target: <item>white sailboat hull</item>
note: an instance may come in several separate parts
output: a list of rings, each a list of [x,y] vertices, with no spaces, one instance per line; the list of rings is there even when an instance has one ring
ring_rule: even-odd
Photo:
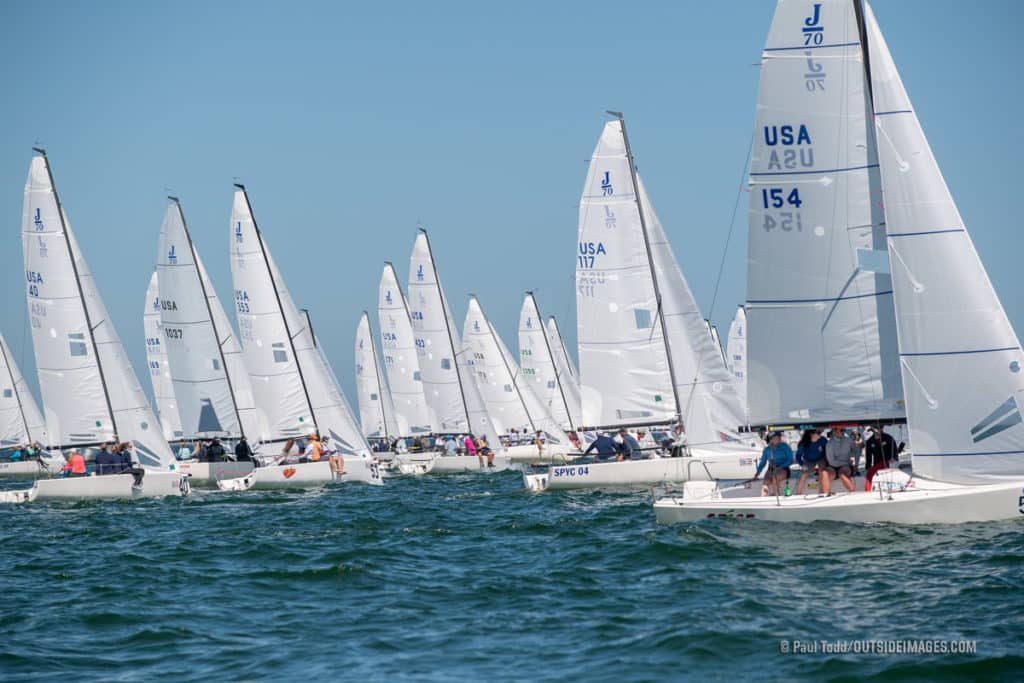
[[[494,454],[493,467],[487,467],[486,457],[481,460],[478,456],[462,455],[451,456],[439,454],[431,454],[428,458],[421,454],[405,454],[394,458],[400,472],[410,474],[475,472],[484,471],[505,471],[513,468],[512,458],[505,454]]]
[[[189,487],[188,478],[177,472],[151,471],[147,470],[143,476],[140,486],[135,486],[135,476],[130,474],[106,475],[101,476],[95,475],[37,480],[31,489],[0,492],[0,502],[13,503],[60,499],[69,500],[96,499],[130,499],[188,495]]]
[[[184,475],[188,475],[193,486],[215,487],[218,481],[226,479],[231,479],[244,477],[253,471],[255,466],[250,462],[237,462],[233,461],[215,462],[201,462],[193,460],[178,462],[178,469]]]
[[[40,462],[36,460],[30,460],[28,461],[0,462],[0,477],[8,478],[27,477],[33,477],[45,472]]]
[[[755,519],[784,522],[838,521],[860,523],[947,524],[1024,518],[1024,480],[1012,483],[983,485],[957,485],[923,479],[911,479],[908,489],[900,491],[842,491],[831,496],[807,495],[784,497],[689,497],[664,497],[653,503],[657,521],[661,524],[674,524],[714,518]]]
[[[580,456],[579,452],[570,452],[565,447],[557,448],[546,445],[542,455],[534,444],[527,444],[508,447],[507,452],[513,463],[528,464],[567,463]]]
[[[666,482],[679,483],[695,480],[739,481],[752,478],[756,471],[757,459],[753,452],[721,453],[703,453],[695,450],[692,456],[675,458],[659,457],[643,460],[633,460],[552,466],[547,472],[535,474],[524,473],[524,483],[527,489],[533,491],[592,488],[623,486],[647,486]]]
[[[266,466],[257,468],[247,475],[242,477],[217,481],[218,488],[226,490],[309,488],[334,482],[360,482],[376,485],[382,484],[378,463],[374,460],[358,457],[345,458],[345,474],[339,476],[331,472],[330,465],[326,460],[314,462]]]

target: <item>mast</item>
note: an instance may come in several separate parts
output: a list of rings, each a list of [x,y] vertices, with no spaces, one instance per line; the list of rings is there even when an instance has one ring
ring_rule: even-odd
[[[3,360],[7,368],[9,377],[12,385],[14,395],[16,399],[26,435],[31,443],[32,437],[24,410],[23,405],[17,385],[14,379],[13,371],[11,365],[11,359],[7,352],[7,343],[0,337],[0,351],[3,355]]]
[[[372,332],[372,328],[367,311],[363,310],[363,314],[366,318],[367,322],[368,335],[370,339],[371,347],[371,352],[378,386],[380,410],[385,438],[390,442],[390,435],[388,434],[386,414],[384,406],[384,392],[374,341],[374,336]]]
[[[409,312],[407,300],[404,293],[401,288],[400,282],[394,268],[393,264],[389,261],[384,261],[385,264],[391,271],[396,283],[396,289],[398,290],[400,298],[402,299],[403,307],[406,313],[407,318],[411,319]],[[433,263],[432,253],[431,255],[431,259]],[[436,275],[436,267],[435,269],[435,277]]]
[[[80,276],[70,238],[62,206],[56,188],[55,183],[45,150],[41,148],[33,147],[33,151],[39,153],[44,159],[46,167],[62,228],[80,300],[82,304],[84,315],[100,378],[106,404],[111,421],[115,441],[120,441],[110,395],[100,357],[89,310],[81,284]]]
[[[561,334],[560,329],[558,326],[557,319],[553,315],[548,317],[554,324],[558,335],[563,356],[566,362],[566,366],[569,371],[569,374],[572,375],[572,370],[573,366],[570,358],[568,355],[567,349],[564,343],[564,338]]]
[[[266,268],[271,281],[279,311],[283,322],[302,387],[304,396],[313,422],[314,431],[319,435],[319,429],[298,355],[295,348],[294,341],[284,310],[277,284],[272,271],[264,242],[256,220],[244,185],[235,182],[234,186],[242,191],[245,198],[250,217],[252,220]],[[310,327],[311,338],[313,336],[311,325]]]
[[[507,359],[502,351],[501,345],[491,324],[486,314],[480,306],[481,313],[488,328],[489,332],[501,358],[506,371],[512,380],[512,383],[520,402],[527,417],[530,422],[531,429],[535,434],[537,430],[532,416],[527,408],[520,389],[516,380],[516,376],[509,366]],[[476,299],[475,295],[470,294],[471,299]]]
[[[460,352],[455,349],[451,328],[449,323],[450,319],[449,311],[447,309],[445,298],[441,289],[440,282],[426,229],[420,227],[419,230],[424,236],[426,240],[429,254],[440,301],[449,341],[449,345],[452,350],[452,357],[453,367],[458,381],[463,408],[466,418],[467,432],[472,433],[472,423],[468,413],[468,409],[461,375],[458,371],[458,361],[457,356]]]
[[[213,315],[203,277],[199,269],[199,258],[178,198],[173,196],[168,196],[169,200],[173,202],[177,208],[191,253],[196,274],[200,284],[209,320],[214,331],[223,370],[228,386],[241,438],[246,436],[243,423],[240,415],[231,378],[220,338]]]
[[[640,219],[641,227],[650,269],[657,306],[657,313],[665,346],[672,389],[676,405],[676,419],[682,419],[683,409],[678,390],[675,370],[667,328],[665,323],[662,305],[662,299],[651,248],[645,215],[642,205],[635,164],[622,112],[609,111],[607,113],[617,118],[620,124],[636,202]]]
[[[527,291],[526,294],[530,297],[533,302],[534,308],[537,312],[537,316],[548,353],[549,358],[551,359],[560,396],[564,405],[571,430],[576,431],[575,426],[572,421],[572,417],[559,374],[557,366],[554,362],[554,356],[547,333],[542,321],[542,316],[537,305],[536,300],[532,291]]]
[[[871,118],[874,116],[873,91],[870,64],[870,59],[867,38],[866,26],[864,18],[863,0],[853,0],[854,10],[858,28],[859,38],[862,54],[864,67],[867,102]]]

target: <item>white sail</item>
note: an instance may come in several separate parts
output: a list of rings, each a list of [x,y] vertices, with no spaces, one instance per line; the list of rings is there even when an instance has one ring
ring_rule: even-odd
[[[44,421],[37,405],[16,363],[5,338],[0,333],[0,449],[37,442],[44,447],[49,444]]]
[[[556,365],[555,354],[563,352],[559,340],[553,344],[537,306],[533,293],[526,293],[520,313],[519,332],[520,366],[525,383],[540,400],[547,410],[563,429],[574,429],[574,423],[569,404],[571,391],[562,385],[562,378]],[[564,378],[568,383],[574,381],[571,375]]]
[[[1024,473],[1024,428],[1020,409],[1024,396],[1024,361],[1018,339],[993,288],[935,160],[868,3],[864,7],[878,153],[883,185],[887,232],[896,303],[900,355],[915,473],[935,479],[960,483],[987,482],[1000,479],[1020,479]]]
[[[515,384],[511,370],[499,346],[497,335],[493,334],[490,324],[476,298],[471,295],[463,329],[463,341],[470,355],[469,362],[473,369],[474,378],[498,434],[508,434],[512,430],[534,432],[534,428]]]
[[[868,116],[864,66],[854,5],[850,0],[779,3],[763,52],[750,175],[747,318],[749,323],[748,372],[750,421],[756,424],[884,419],[904,417],[893,305],[873,131],[865,124]]]
[[[329,435],[341,455],[370,457],[370,446],[360,430],[355,414],[341,389],[340,384],[314,331],[308,311],[302,308],[303,327],[299,336],[304,340],[299,352],[300,360],[304,368],[312,368],[313,372],[304,372],[304,376],[308,378],[310,395],[313,402],[313,408],[321,434]],[[304,350],[308,342],[311,350]]]
[[[165,439],[170,442],[182,439],[184,436],[175,396],[168,358],[165,348],[165,338],[161,320],[161,309],[157,271],[154,267],[147,290],[143,317],[145,337],[147,362],[157,415]]]
[[[173,466],[174,458],[122,346],[65,216],[61,210],[45,156],[34,156],[26,184],[22,228],[24,260],[27,279],[27,301],[48,432],[53,445],[70,446],[117,440],[133,443],[140,464],[149,468],[167,469]]]
[[[569,353],[554,316],[549,316],[546,326],[547,332],[559,378],[568,400],[569,411],[572,417],[572,430],[577,429],[582,423],[581,392],[579,378],[579,373]]]
[[[726,352],[729,369],[733,376],[740,403],[746,415],[747,395],[747,385],[746,374],[747,368],[746,319],[744,306],[740,305],[737,309],[736,315],[730,326]],[[748,420],[745,415],[744,422]]]
[[[441,432],[470,432],[477,435],[485,435],[492,447],[499,443],[497,432],[489,417],[483,400],[473,378],[473,371],[458,332],[454,325],[442,287],[437,277],[435,266],[426,232],[421,230],[417,237],[410,261],[409,290],[410,312],[427,403],[432,407]]]
[[[215,292],[206,274],[187,229],[179,202],[170,201],[161,228],[157,267],[164,341],[186,439],[215,437],[236,438],[244,434],[255,442],[260,437],[250,383],[240,356],[240,350],[230,326],[224,327],[226,320]],[[249,405],[236,405],[234,388],[248,398]],[[242,417],[243,408],[250,418],[246,425]],[[233,356],[231,365],[226,357]]]
[[[287,321],[282,308],[287,295],[283,282],[275,282],[271,271],[272,258],[262,239],[251,213],[245,191],[240,189],[234,195],[230,238],[232,258],[231,263],[235,308],[245,363],[251,377],[257,403],[267,416],[272,441],[306,436],[315,430],[312,410],[296,358],[296,352],[291,338],[305,325],[296,317]]]
[[[323,352],[317,345],[307,318],[303,317],[295,305],[255,222],[244,189],[235,192],[231,224],[232,268],[236,308],[246,366],[250,372],[257,401],[268,417],[272,440],[278,440],[308,435],[314,432],[331,436],[341,453],[368,455],[369,448],[341,391]]]
[[[718,348],[723,356],[723,360],[725,360],[725,353],[717,327],[714,325],[710,325],[710,331],[712,338],[713,342]],[[728,364],[726,361],[726,368],[728,368]]]
[[[401,435],[427,434],[433,430],[439,434],[442,430],[439,423],[433,424],[430,410],[426,401],[413,330],[406,301],[392,263],[386,263],[382,273],[379,292],[378,316],[381,328],[383,362],[394,405],[397,423],[408,425],[407,431],[400,431]]]
[[[660,323],[650,264],[620,122],[607,122],[591,159],[579,209],[578,249],[576,257],[578,341],[582,400],[582,421],[586,427],[667,422],[675,419],[677,412],[669,370],[669,361]]]
[[[397,422],[390,392],[380,369],[367,313],[365,311],[358,322],[355,344],[355,375],[361,427],[363,435],[368,438],[385,438],[389,440],[400,434],[409,434],[408,427],[402,428]]]
[[[668,337],[668,350],[672,358],[681,415],[690,446],[708,446],[725,441],[738,440],[738,428],[744,422],[742,405],[723,356],[720,344],[709,332],[701,312],[676,260],[664,231],[647,195],[641,177],[637,177],[650,243],[652,259],[661,294],[661,312]]]

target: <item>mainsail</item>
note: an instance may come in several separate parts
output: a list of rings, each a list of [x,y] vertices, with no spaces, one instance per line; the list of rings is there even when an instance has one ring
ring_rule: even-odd
[[[174,459],[103,304],[89,270],[61,208],[44,151],[36,150],[40,154],[33,158],[25,188],[22,233],[27,286],[27,301],[38,373],[51,445],[63,447],[83,446],[115,440],[133,443],[140,465],[164,470],[173,467]]]
[[[401,430],[400,435],[429,434],[432,430],[432,417],[425,396],[416,346],[407,303],[393,266],[389,261],[383,268],[379,291],[378,316],[381,328],[382,352],[385,371],[395,409],[396,422],[407,425],[407,432]],[[433,427],[433,431],[441,432],[440,423]]]
[[[37,442],[44,446],[48,445],[48,437],[41,413],[16,363],[4,337],[0,333],[0,449]]]
[[[154,268],[147,290],[143,316],[147,362],[157,415],[165,438],[169,442],[179,440],[184,437],[175,396],[168,357],[165,347],[165,338],[161,318],[161,308],[157,272]]]
[[[364,311],[358,323],[355,344],[355,376],[362,433],[366,438],[384,438],[389,441],[399,435],[410,433],[406,425],[404,429],[397,423],[395,411],[388,386],[381,373],[367,313]]]
[[[606,124],[592,158],[580,205],[577,262],[577,310],[584,423],[588,426],[647,425],[683,419],[692,445],[714,444],[734,437],[743,415],[720,350],[714,344],[633,165],[621,117]]]
[[[250,372],[258,403],[269,418],[272,440],[307,436],[314,432],[331,436],[342,452],[368,454],[369,449],[357,426],[323,353],[316,343],[308,322],[294,304],[253,216],[245,188],[239,185],[234,197],[231,225],[232,269],[236,310],[246,366]]]
[[[567,373],[560,372],[556,360],[556,353],[564,353],[559,340],[553,340],[547,330],[533,294],[529,292],[525,296],[521,310],[519,324],[519,342],[521,370],[526,383],[562,428],[575,430],[573,415],[574,411],[570,408],[571,388],[563,385],[563,381],[567,384],[576,382],[574,378]],[[578,419],[578,408],[575,415]]]
[[[763,52],[750,174],[747,317],[749,322],[748,371],[750,421],[755,424],[816,423],[855,420],[898,420],[905,416],[899,366],[892,286],[886,249],[886,213],[882,207],[874,130],[867,124],[870,108],[854,1],[848,0],[779,3]]]
[[[871,78],[871,96],[885,202],[886,228],[892,272],[901,367],[915,472],[931,478],[960,483],[987,482],[1000,479],[1020,479],[1024,472],[1024,428],[1020,407],[1024,398],[1024,362],[1018,338],[1009,321],[945,183],[870,7],[864,2],[863,12]]]
[[[426,398],[434,413],[441,432],[469,432],[486,437],[494,448],[499,443],[497,431],[491,421],[472,375],[473,371],[461,340],[452,320],[450,310],[437,274],[426,232],[421,228],[415,243],[410,262],[409,287],[410,312]]]
[[[252,387],[239,345],[189,233],[179,201],[172,197],[161,226],[157,268],[161,322],[164,329],[165,348],[170,365],[174,391],[186,438],[209,438],[214,436],[236,438],[244,435],[254,443],[269,436],[263,413],[257,409]]]

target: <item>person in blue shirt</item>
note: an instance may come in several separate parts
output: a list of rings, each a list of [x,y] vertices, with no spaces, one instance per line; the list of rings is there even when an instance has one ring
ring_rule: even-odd
[[[816,473],[819,467],[824,465],[825,447],[827,440],[815,429],[809,429],[804,431],[798,446],[795,459],[802,469],[795,491],[797,495],[802,493],[808,478],[812,473]]]
[[[584,457],[592,451],[596,450],[595,462],[613,459],[622,452],[622,446],[611,439],[608,434],[602,432],[590,445],[583,453]]]
[[[108,443],[104,443],[95,457],[95,461],[96,471],[98,475],[103,475],[116,474],[121,472],[122,468],[119,457],[110,452]]]
[[[782,433],[777,431],[770,434],[768,444],[763,450],[754,479],[759,479],[762,471],[768,464],[768,470],[765,476],[765,482],[762,488],[761,495],[780,495],[782,491],[782,482],[788,481],[790,474],[790,467],[794,461],[794,456],[790,446],[782,441]]]
[[[619,433],[622,440],[622,451],[618,458],[620,460],[639,460],[643,457],[640,445],[637,439],[624,428],[622,428]]]

